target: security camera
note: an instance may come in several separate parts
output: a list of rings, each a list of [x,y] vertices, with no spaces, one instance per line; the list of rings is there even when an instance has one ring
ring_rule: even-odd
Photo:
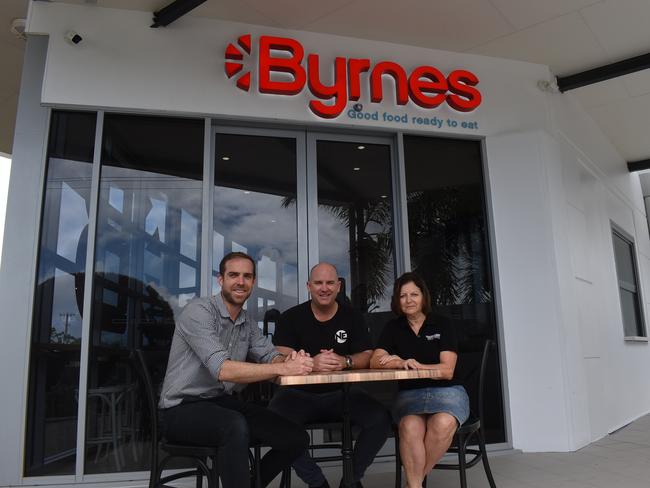
[[[83,41],[83,37],[76,32],[74,31],[68,31],[65,36],[66,40],[71,43],[75,45],[79,44]]]

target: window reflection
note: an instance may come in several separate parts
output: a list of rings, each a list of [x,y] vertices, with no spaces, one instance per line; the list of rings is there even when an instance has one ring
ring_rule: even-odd
[[[29,381],[25,464],[24,469],[26,476],[75,474],[79,370],[84,277],[87,242],[87,231],[96,115],[92,113],[54,111],[51,118],[45,188],[39,245],[37,284],[34,299]]]
[[[318,220],[319,260],[334,264],[343,280],[343,291],[355,308],[363,312],[381,312],[390,310],[390,300],[394,278],[392,203],[390,161],[390,147],[386,145],[353,143],[329,141],[317,141],[318,188]]]
[[[200,226],[202,203],[203,121],[156,117],[105,115],[96,241],[87,404],[85,473],[96,473],[145,470],[149,459],[150,433],[146,429],[148,415],[143,388],[129,358],[135,348],[168,349],[174,329],[174,317],[183,306],[200,292]]]
[[[232,251],[246,252],[257,261],[257,283],[247,304],[247,309],[259,323],[263,323],[265,313],[272,308],[284,310],[296,304],[298,295],[297,270],[298,252],[297,248],[296,171],[296,139],[225,134],[216,134],[213,254],[213,293],[218,293],[219,287],[216,279],[219,263],[224,255]]]
[[[480,142],[476,141],[404,136],[409,239],[411,268],[424,278],[430,291],[435,312],[451,318],[454,323],[463,347],[479,348],[487,338],[496,339],[496,329],[485,208]],[[503,442],[505,436],[498,354],[491,354],[488,369],[486,408],[486,425],[488,442]]]

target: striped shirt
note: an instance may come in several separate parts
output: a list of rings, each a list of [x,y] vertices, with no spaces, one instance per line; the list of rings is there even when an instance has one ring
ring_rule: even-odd
[[[194,299],[185,307],[176,322],[167,368],[158,408],[169,408],[179,404],[186,398],[191,397],[209,398],[229,394],[243,389],[245,385],[222,381],[218,379],[221,368],[225,360],[248,361],[259,363],[269,363],[279,353],[272,344],[270,338],[264,336],[257,325],[248,315],[245,310],[241,310],[234,323],[220,294],[212,297]]]

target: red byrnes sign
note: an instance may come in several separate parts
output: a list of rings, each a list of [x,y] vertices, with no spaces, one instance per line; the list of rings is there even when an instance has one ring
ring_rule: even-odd
[[[392,77],[395,83],[396,104],[405,105],[410,101],[423,108],[432,109],[444,103],[461,112],[471,112],[481,104],[482,96],[476,87],[480,81],[475,74],[466,70],[453,70],[447,77],[435,67],[426,65],[417,67],[409,73],[397,62],[381,61],[374,64],[368,59],[336,57],[334,61],[334,79],[332,84],[324,84],[320,77],[320,55],[308,53],[306,70],[303,64],[305,55],[303,46],[295,39],[272,36],[260,36],[258,48],[258,90],[262,93],[281,95],[297,95],[307,85],[309,90],[316,98],[309,101],[309,107],[313,113],[322,118],[335,118],[343,112],[348,101],[356,101],[360,99],[362,78],[368,78],[371,103],[380,103],[383,99],[382,77],[386,75]],[[231,42],[225,52],[225,70],[230,79],[242,69],[244,53]],[[237,79],[236,86],[245,91],[249,91],[251,82],[250,72],[246,72]],[[237,43],[247,55],[251,55],[251,34],[239,37]],[[273,79],[273,73],[288,73],[291,79]]]

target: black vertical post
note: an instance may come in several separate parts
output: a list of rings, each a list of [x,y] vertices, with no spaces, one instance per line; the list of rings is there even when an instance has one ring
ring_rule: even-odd
[[[341,485],[344,488],[352,488],[354,480],[352,457],[352,437],[351,426],[350,403],[349,393],[350,389],[350,385],[347,383],[343,383],[342,386],[343,393],[342,397],[343,405],[343,425],[342,446],[343,468],[343,477]]]

